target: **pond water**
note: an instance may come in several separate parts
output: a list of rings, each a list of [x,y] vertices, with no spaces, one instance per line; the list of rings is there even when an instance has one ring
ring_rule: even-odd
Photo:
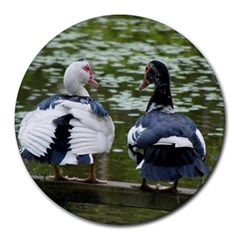
[[[108,110],[115,124],[116,134],[112,149],[110,153],[99,158],[97,167],[98,177],[114,181],[140,182],[139,173],[135,168],[135,163],[127,157],[126,134],[138,117],[143,114],[153,91],[153,86],[139,93],[138,87],[142,81],[146,64],[154,58],[165,62],[169,69],[171,77],[172,94],[176,112],[183,113],[193,119],[203,135],[207,146],[207,153],[206,162],[211,172],[214,167],[218,158],[223,141],[224,131],[224,104],[220,88],[211,66],[199,51],[183,36],[165,25],[148,19],[131,16],[118,16],[108,16],[92,19],[73,26],[61,33],[48,43],[39,53],[29,67],[25,75],[20,88],[16,104],[16,133],[18,133],[19,125],[22,119],[34,106],[45,98],[54,94],[66,92],[63,86],[63,75],[66,68],[72,61],[85,57],[91,64],[95,78],[102,86],[98,89],[88,88],[91,97],[102,103]],[[84,206],[78,206],[79,212],[76,212],[76,208],[71,206],[66,207],[69,211],[88,219],[100,222],[119,224],[137,223],[166,214],[154,211],[144,212],[134,209],[122,211],[104,206],[98,207],[98,212],[93,206],[89,207]],[[38,164],[34,162],[24,162],[31,175],[47,175],[52,174],[52,168],[45,164]],[[63,173],[70,176],[87,177],[89,170],[89,166],[82,165],[78,166],[63,166]],[[207,177],[194,179],[182,179],[178,182],[180,187],[198,188],[206,181]],[[101,211],[104,216],[105,212],[112,212],[109,218],[101,216]],[[132,212],[133,219],[129,220],[129,211]]]

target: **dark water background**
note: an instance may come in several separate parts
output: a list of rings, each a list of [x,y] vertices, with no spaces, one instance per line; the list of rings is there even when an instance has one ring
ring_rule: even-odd
[[[98,89],[88,88],[91,97],[96,99],[108,109],[116,127],[116,135],[112,149],[110,153],[99,158],[97,170],[99,177],[113,181],[140,182],[139,173],[135,168],[135,163],[128,158],[126,143],[126,134],[137,118],[143,114],[153,91],[153,86],[141,92],[137,89],[142,80],[146,64],[154,58],[165,62],[169,69],[172,81],[172,94],[176,112],[185,114],[194,120],[204,137],[207,148],[206,162],[211,172],[218,158],[223,140],[224,130],[224,103],[219,85],[211,67],[207,61],[197,49],[185,38],[177,32],[162,24],[148,19],[130,16],[107,16],[93,19],[77,24],[61,33],[48,43],[39,53],[33,61],[28,69],[21,85],[16,105],[16,133],[22,119],[34,106],[45,98],[54,94],[65,92],[62,81],[64,72],[67,66],[73,61],[80,58],[86,58],[92,66],[95,78],[102,86]],[[155,218],[165,214],[165,212],[145,209],[108,207],[83,204],[69,205],[65,207],[75,214],[94,221],[117,224],[126,224],[136,223]],[[26,167],[32,175],[47,175],[52,174],[52,168],[45,164],[38,164],[34,162],[26,162]],[[64,174],[71,176],[87,177],[89,172],[89,166],[85,165],[78,166],[67,166],[63,167]],[[181,179],[179,183],[180,187],[198,188],[206,181],[207,177],[194,179]]]

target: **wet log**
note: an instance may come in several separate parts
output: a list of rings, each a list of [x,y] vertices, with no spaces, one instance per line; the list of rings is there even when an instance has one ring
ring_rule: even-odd
[[[33,176],[33,178],[36,183],[48,197],[59,204],[64,204],[68,202],[72,202],[94,204],[98,204],[118,206],[131,207],[154,209],[169,211],[173,210],[177,207],[182,204],[196,193],[196,189],[178,188],[178,192],[168,192],[156,190],[157,191],[143,191],[137,188],[133,188],[131,183],[110,181],[106,184],[95,184],[83,183],[75,181],[60,181],[52,180],[47,177],[39,176]]]

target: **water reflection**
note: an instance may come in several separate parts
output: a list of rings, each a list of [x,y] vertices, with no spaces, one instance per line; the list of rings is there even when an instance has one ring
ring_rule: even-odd
[[[90,95],[104,104],[109,111],[116,126],[116,136],[111,153],[103,157],[98,166],[99,175],[110,180],[139,182],[139,176],[133,161],[128,159],[126,143],[126,134],[139,116],[143,114],[154,88],[149,87],[146,91],[139,92],[138,87],[143,78],[145,66],[151,60],[158,59],[166,63],[169,68],[172,81],[172,93],[176,112],[184,113],[193,119],[203,134],[207,147],[207,164],[211,169],[215,163],[222,144],[224,129],[224,105],[219,85],[209,64],[197,49],[185,38],[165,25],[146,19],[128,16],[108,16],[89,20],[78,24],[68,29],[57,36],[44,47],[32,62],[23,80],[16,103],[16,132],[18,132],[19,124],[24,115],[44,98],[56,93],[65,92],[62,82],[64,70],[72,61],[83,57],[89,60],[94,71],[95,77],[102,86],[98,89],[89,89]],[[26,162],[27,167],[31,174],[49,175],[52,170],[47,166],[30,162]],[[74,168],[67,166],[64,170],[67,174],[82,177],[87,173],[86,166],[82,165]],[[187,187],[197,187],[202,184],[201,179],[192,180],[184,179],[178,184]]]

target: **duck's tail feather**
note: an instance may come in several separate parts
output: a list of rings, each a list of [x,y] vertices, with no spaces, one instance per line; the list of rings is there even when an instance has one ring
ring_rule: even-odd
[[[193,148],[185,147],[181,148],[177,148],[173,145],[168,146],[162,145],[160,146],[155,146],[148,148],[145,152],[144,162],[141,166],[141,177],[150,180],[158,180],[170,182],[183,177],[193,177],[202,176],[208,172],[208,168],[202,160],[198,155]]]

